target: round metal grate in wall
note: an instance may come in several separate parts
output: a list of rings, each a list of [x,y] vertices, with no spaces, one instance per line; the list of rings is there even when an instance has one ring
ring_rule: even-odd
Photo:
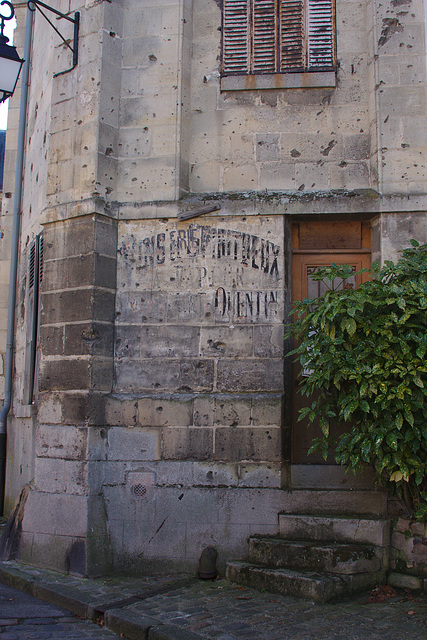
[[[147,491],[147,487],[141,484],[136,484],[132,486],[132,492],[135,497],[139,498],[143,497],[146,493]]]

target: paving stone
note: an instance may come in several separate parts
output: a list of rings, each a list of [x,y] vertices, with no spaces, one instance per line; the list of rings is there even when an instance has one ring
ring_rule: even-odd
[[[131,604],[115,610],[116,621],[123,616],[136,622],[150,619],[153,626],[152,637],[168,640],[195,638],[202,640],[241,640],[247,639],[268,640],[369,640],[401,640],[406,637],[415,640],[426,640],[427,602],[426,594],[395,590],[384,602],[368,600],[369,594],[365,593],[334,604],[316,604],[234,585],[222,579],[213,582],[193,580],[179,588],[171,588],[178,580],[177,574],[92,580],[68,576],[29,567],[20,567],[15,563],[4,563],[0,568],[0,578],[4,580],[4,565],[8,564],[8,571],[49,586],[56,585],[63,592],[68,583],[74,594],[80,592],[84,601],[101,602],[109,602],[140,594]],[[43,635],[37,636],[37,640],[51,637],[55,640],[96,640],[118,637],[109,631],[83,621],[67,625],[69,618],[61,618],[61,635],[53,635],[49,624],[37,626]],[[77,624],[86,625],[85,635],[72,635],[71,628]],[[168,591],[149,596],[150,589],[167,585],[171,587]],[[1,627],[6,633],[17,633],[16,628]],[[25,636],[18,635],[14,640],[28,640]],[[0,640],[5,640],[4,635],[0,631]],[[415,611],[415,615],[408,615],[408,611]],[[146,637],[139,632],[139,638]]]

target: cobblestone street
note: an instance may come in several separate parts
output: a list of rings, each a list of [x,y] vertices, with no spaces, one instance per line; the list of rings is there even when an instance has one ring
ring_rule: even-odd
[[[222,580],[214,583],[198,583],[177,591],[148,598],[127,608],[140,615],[153,617],[163,622],[196,632],[209,639],[228,640],[245,639],[270,640],[383,640],[424,640],[427,636],[427,603],[424,596],[415,597],[405,593],[393,593],[383,601],[366,602],[368,595],[364,594],[341,603],[320,605],[267,593],[259,593],[250,589],[234,586]]]
[[[119,638],[116,634],[106,629],[101,628],[86,620],[82,620],[70,615],[68,611],[47,603],[13,588],[0,584],[0,640],[7,640],[109,640],[113,640]]]
[[[102,621],[110,631],[87,621],[73,619],[65,612],[56,608],[53,614],[51,605],[40,605],[37,629],[27,627],[29,623],[16,622],[18,615],[13,613],[7,602],[3,599],[1,617],[13,620],[9,625],[3,622],[0,640],[21,640],[25,638],[98,639],[121,637],[143,640],[347,640],[425,640],[427,636],[427,599],[425,593],[396,590],[385,585],[334,604],[316,604],[306,601],[253,590],[232,584],[223,579],[214,582],[197,580],[182,574],[174,574],[136,578],[104,578],[93,580],[74,577],[7,562],[0,565],[0,580],[8,584],[13,583],[26,591],[38,595],[50,603],[59,604],[81,617]]]

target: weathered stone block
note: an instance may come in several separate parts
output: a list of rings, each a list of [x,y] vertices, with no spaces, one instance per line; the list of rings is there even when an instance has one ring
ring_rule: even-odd
[[[352,135],[344,136],[344,158],[347,160],[366,160],[370,158],[370,138],[369,134],[360,134],[358,135]]]
[[[140,464],[141,463],[132,461],[131,462],[121,461],[108,461],[107,463],[103,463],[103,467],[102,471],[103,477],[103,491],[105,496],[105,486],[109,486],[126,485],[126,477],[129,470],[134,465],[138,465],[138,469]]]
[[[384,87],[381,92],[380,97],[380,107],[386,114],[401,116],[421,116],[425,115],[426,97],[421,87],[416,87],[401,86],[397,87]]]
[[[95,391],[102,391],[111,392],[113,385],[113,359],[111,358],[106,359],[98,357],[93,357],[91,361],[91,375],[90,380],[91,388]]]
[[[196,462],[180,460],[178,461],[170,460],[151,461],[144,464],[142,473],[150,473],[153,479],[153,484],[160,487],[191,487],[193,484],[193,468]],[[126,475],[128,485],[139,472],[128,471]]]
[[[63,355],[64,351],[64,326],[56,327],[51,326],[47,327],[43,326],[40,329],[40,348],[44,356],[55,355]]]
[[[237,465],[233,463],[198,462],[193,464],[193,486],[208,486],[212,487],[219,486],[237,486],[238,482],[238,470]]]
[[[68,390],[75,389],[90,389],[90,364],[88,360],[78,359],[64,359],[51,361],[42,361],[40,368],[39,387],[40,391]]]
[[[286,163],[277,161],[275,162],[263,162],[260,168],[260,189],[275,190],[279,191],[284,190],[294,190],[296,186],[296,180],[295,176],[296,170],[296,164],[293,162]]]
[[[324,191],[329,190],[330,186],[329,181],[329,168],[327,162],[323,162],[318,165],[314,163],[297,163],[295,167],[295,182],[296,188],[300,191]],[[335,158],[333,155],[331,159]]]
[[[123,398],[111,396],[108,396],[105,404],[105,419],[107,425],[116,426],[136,426],[137,421],[138,403],[136,399]]]
[[[279,139],[280,137],[278,133],[273,134],[257,134],[255,144],[256,142],[256,159],[258,162],[273,161],[277,161],[279,158]]]
[[[88,473],[89,483],[92,487],[92,481],[94,477],[96,478],[101,477],[103,482],[105,469],[107,465],[103,462],[107,460],[108,438],[108,429],[104,427],[98,427],[92,426],[88,428],[87,447],[87,460],[91,461],[91,463],[88,467]],[[102,491],[100,487],[98,491]]]
[[[186,538],[186,525],[175,517],[169,517],[163,508],[157,515],[151,503],[148,509],[147,504],[142,501],[136,507],[137,518],[142,520],[137,534],[128,527],[124,527],[123,534],[122,550],[128,553],[130,558],[137,557],[144,548],[143,565],[149,560],[155,560],[153,566],[164,569],[169,565],[171,560],[178,558],[185,558]],[[158,531],[152,544],[148,544],[150,537],[150,520]],[[135,573],[133,562],[128,566],[128,571]],[[178,506],[173,505],[178,510],[180,504],[176,495],[175,500]],[[145,513],[148,521],[144,522],[146,518],[141,514]],[[161,494],[154,499],[162,499]],[[168,505],[172,510],[172,500]]]
[[[47,252],[45,257],[49,259],[52,258],[60,259],[69,256],[76,256],[89,253],[94,250],[95,240],[95,226],[92,217],[77,218],[71,222],[67,221],[67,223],[62,222],[55,224],[49,224],[44,227],[44,239],[45,249]]]
[[[55,426],[49,426],[44,424],[40,424],[37,432],[36,441],[36,455],[40,458],[44,457],[51,458],[58,458],[70,460],[82,460],[86,457],[88,432],[86,428],[71,426],[63,426],[59,429]]]
[[[60,536],[41,533],[35,533],[30,536],[26,536],[21,545],[19,556],[24,562],[26,561],[36,566],[40,566],[47,569],[59,570],[65,573],[68,571],[67,555],[75,539],[73,536]],[[31,548],[28,544],[31,538]]]
[[[197,395],[194,399],[194,407],[193,422],[195,426],[212,426],[215,421],[215,409],[216,403],[214,399],[210,396]]]
[[[61,424],[62,420],[62,395],[49,392],[40,392],[38,399],[38,416],[41,424]]]
[[[216,403],[215,424],[234,427],[241,425],[247,425],[251,424],[250,416],[251,416],[251,397],[216,396]]]
[[[213,433],[212,429],[206,428],[190,428],[170,427],[163,429],[162,440],[162,458],[166,460],[168,459],[183,460],[201,460],[212,459],[213,455]]]
[[[258,464],[245,463],[238,465],[238,476],[239,474],[238,486],[245,487],[270,487],[279,489],[281,486],[281,467],[280,463]]]
[[[87,528],[87,498],[83,495],[74,495],[47,493],[42,493],[31,491],[26,504],[23,523],[23,529],[28,532],[74,537],[85,536]]]
[[[368,188],[370,184],[370,168],[368,162],[341,162],[339,163],[331,163],[329,167],[330,177],[330,185],[331,189],[355,189]]]
[[[179,380],[180,384],[178,388],[179,391],[205,391],[213,389],[214,371],[214,364],[212,360],[204,359],[199,359],[197,360],[187,360],[181,361],[180,365]]]
[[[120,293],[116,300],[116,313],[118,325],[122,323],[133,324],[137,326],[147,323],[159,324],[165,322],[166,318],[167,296],[164,292],[154,291],[128,291]],[[175,320],[168,314],[170,319]],[[128,278],[131,275],[127,274]]]
[[[422,590],[424,586],[423,584],[424,580],[420,577],[392,571],[388,578],[388,584],[392,586],[401,589]]]
[[[221,358],[218,362],[218,389],[221,391],[228,391],[232,390],[237,392],[258,391],[280,391],[283,387],[283,360],[265,360],[257,359],[241,361],[227,361]]]
[[[76,460],[68,460],[52,458],[36,458],[35,465],[35,485],[38,491],[53,494],[86,495],[87,485],[87,463]]]
[[[89,323],[67,324],[63,329],[63,355],[88,355],[113,357],[113,344],[114,326],[110,324],[91,322]],[[46,333],[52,329],[50,327]]]
[[[190,191],[193,193],[199,193],[214,192],[218,190],[218,186],[220,182],[220,173],[221,167],[220,163],[206,163],[204,164],[199,164],[195,167],[191,166],[190,179]]]
[[[104,406],[105,400],[105,396],[94,391],[87,391],[86,393],[66,392],[61,394],[62,410],[62,421],[66,424],[72,424],[101,425],[105,423],[105,410]]]
[[[245,357],[250,357],[253,352],[253,330],[251,326],[236,326],[234,327],[202,327],[200,337],[200,350],[203,355],[230,357],[234,357],[238,356]]]
[[[191,326],[174,326],[169,325],[162,327],[157,327],[149,326],[140,328],[140,354],[142,358],[159,357],[190,357],[199,355],[199,328]]]
[[[215,460],[221,460],[240,461],[249,460],[278,461],[281,459],[280,436],[280,429],[273,427],[264,429],[260,428],[239,427],[235,428],[224,428],[220,427],[215,430]]]
[[[149,360],[140,360],[123,362],[117,361],[115,368],[115,391],[118,393],[123,392],[127,393],[135,391],[155,390],[159,392],[163,390],[168,391],[176,391],[180,385],[180,365],[179,361],[171,359],[151,359]]]
[[[152,133],[149,129],[134,128],[130,127],[125,129],[120,129],[119,148],[118,150],[121,157],[133,157],[131,158],[148,157],[151,155],[152,139]],[[169,140],[171,137],[169,134]]]
[[[112,258],[104,256],[100,256],[94,253],[90,253],[47,261],[44,270],[43,278],[44,282],[43,284],[45,291],[68,289],[84,286],[100,286],[110,288],[115,288],[115,274],[116,260]]]
[[[184,398],[180,399],[156,398],[147,398],[138,399],[138,421],[140,425],[149,427],[166,426],[188,426],[192,424],[193,404],[193,400]]]
[[[140,359],[141,337],[141,326],[123,325],[125,326],[117,325],[115,333],[115,355],[118,360],[129,359]]]
[[[273,424],[278,425],[282,425],[283,403],[284,400],[281,394],[252,395],[252,409],[251,418],[253,426],[260,426]]]
[[[254,326],[253,330],[254,332],[254,355],[257,357],[264,357],[273,358],[282,357],[284,352],[284,329],[282,325],[268,326],[262,325],[264,326]]]
[[[66,291],[51,293],[46,293],[42,292],[42,303],[41,324],[51,324],[65,322],[72,322],[92,319],[93,310],[92,307],[93,300],[92,296],[93,290],[90,288],[74,291]]]
[[[191,322],[202,322],[205,316],[207,321],[209,320],[208,308],[206,302],[206,293],[196,293],[184,291],[180,292],[169,292],[167,299],[167,314],[169,322],[180,322],[184,323]],[[201,270],[196,272],[196,278],[200,281],[205,271]],[[175,275],[170,278],[176,280]]]
[[[224,189],[228,191],[233,191],[256,190],[258,187],[258,173],[256,168],[252,165],[244,165],[246,166],[232,167],[226,167],[224,170],[223,179]]]
[[[108,432],[108,460],[122,460],[126,461],[141,460],[155,460],[160,458],[161,429],[144,429],[138,428],[112,427]]]

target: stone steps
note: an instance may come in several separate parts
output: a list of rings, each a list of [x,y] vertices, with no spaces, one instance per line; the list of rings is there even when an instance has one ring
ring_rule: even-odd
[[[349,575],[339,575],[311,572],[300,572],[289,569],[263,567],[243,562],[229,562],[227,565],[226,576],[228,580],[246,586],[275,593],[308,599],[320,603],[338,599],[366,588],[372,587],[385,579],[385,570],[374,573]]]
[[[305,598],[320,602],[336,599],[364,589],[368,589],[385,580],[389,557],[390,523],[384,519],[352,516],[297,514],[281,513],[279,517],[279,534],[275,536],[254,536],[250,538],[248,562],[227,562],[226,577],[233,582],[286,595]]]
[[[277,568],[286,568],[294,570],[314,572],[322,572],[345,575],[351,575],[366,572],[379,572],[383,567],[384,550],[370,545],[321,543],[309,541],[291,541],[280,538],[256,538],[250,538],[249,549],[249,562],[260,565]]]
[[[305,540],[331,542],[349,542],[361,544],[375,545],[381,547],[388,547],[390,539],[390,522],[385,519],[354,516],[348,517],[333,515],[313,515],[281,513],[279,517],[279,528],[280,536],[289,540]]]

